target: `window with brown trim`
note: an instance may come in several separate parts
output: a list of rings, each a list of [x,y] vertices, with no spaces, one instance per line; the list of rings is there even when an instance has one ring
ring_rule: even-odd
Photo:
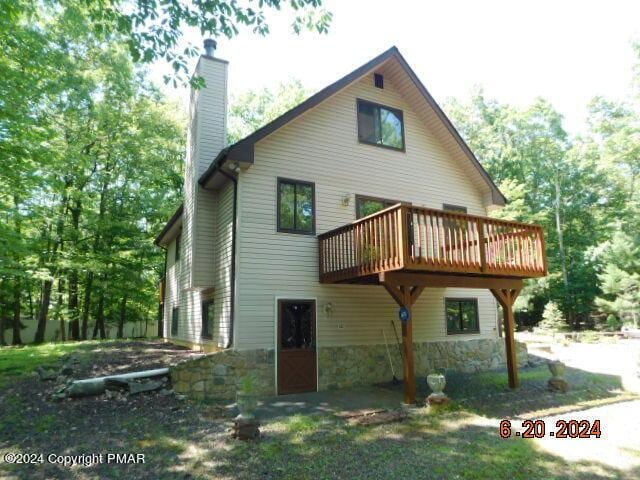
[[[356,200],[355,204],[356,208],[356,219],[362,218],[394,205],[401,202],[394,200],[361,195],[356,195]]]
[[[179,307],[173,307],[172,311],[171,330],[171,335],[175,337],[178,333],[179,319]]]
[[[448,211],[459,213],[467,213],[467,208],[463,206],[454,205],[450,204],[443,204],[443,210]]]
[[[204,339],[213,339],[214,323],[214,299],[209,299],[202,301],[202,314],[201,312],[202,317],[201,336]]]
[[[478,302],[476,298],[445,298],[445,311],[447,331],[447,335],[458,334],[466,334],[479,333],[479,325]]]
[[[404,151],[405,147],[404,128],[403,113],[401,110],[367,101],[361,99],[357,99],[357,110],[358,132],[359,142],[397,150]]]
[[[453,219],[449,218],[445,218],[443,221],[443,226],[447,229],[459,229],[466,230],[468,225],[466,220],[458,218]],[[443,204],[443,210],[445,211],[457,213],[467,213],[467,208],[463,206],[454,205],[450,204]]]
[[[315,187],[313,183],[303,181],[280,178],[278,178],[277,217],[277,221],[278,231],[287,233],[310,234],[315,234]]]

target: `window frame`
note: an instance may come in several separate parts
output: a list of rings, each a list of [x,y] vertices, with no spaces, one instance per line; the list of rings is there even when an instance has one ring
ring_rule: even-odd
[[[446,333],[448,335],[475,335],[480,334],[479,309],[478,297],[444,297],[444,317]],[[449,331],[449,326],[447,308],[448,302],[457,302],[459,311],[458,310],[459,321],[461,322],[462,317],[461,313],[462,311],[461,306],[462,302],[472,302],[475,306],[475,312],[476,330],[458,331]]]
[[[174,306],[173,308],[172,306],[172,311],[171,324],[170,333],[172,337],[177,336],[179,331],[179,326],[180,310],[179,306]]]
[[[403,202],[386,198],[367,195],[355,194],[355,215],[357,220],[365,216],[359,216],[359,206],[360,202],[365,201],[371,201],[380,202],[384,204],[389,204],[385,206],[384,205],[383,209],[388,208],[399,203],[403,204],[408,202]]]
[[[403,111],[397,108],[391,107],[368,100],[357,98],[356,101],[356,119],[358,134],[358,139],[359,143],[388,149],[399,152],[406,152],[406,147],[404,114]],[[366,140],[362,138],[360,130],[360,123],[359,119],[360,105],[362,104],[367,104],[378,108],[383,108],[395,114],[400,119],[401,125],[401,129],[402,147],[397,147],[380,143],[372,142]]]
[[[443,204],[443,205],[442,209],[445,211],[455,213],[461,213],[468,214],[468,210],[467,207],[459,205],[451,204]]]
[[[201,333],[200,335],[201,339],[209,340],[213,340],[213,331],[209,332],[205,332],[206,321],[205,320],[209,316],[206,314],[209,305],[215,305],[213,298],[208,298],[201,301]],[[215,325],[215,316],[211,319],[212,325],[212,331]]]
[[[316,206],[315,183],[313,182],[288,178],[282,177],[277,177],[276,186],[276,192],[277,200],[276,204],[277,212],[277,232],[282,233],[316,236]],[[309,186],[311,187],[312,209],[312,222],[311,231],[293,228],[294,229],[281,227],[281,191],[280,187],[282,183],[297,185]],[[294,223],[296,223],[296,209],[294,204]]]

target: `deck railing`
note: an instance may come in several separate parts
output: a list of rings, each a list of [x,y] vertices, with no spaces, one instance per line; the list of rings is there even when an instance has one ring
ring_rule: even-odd
[[[540,226],[402,204],[398,204],[349,224],[319,235],[319,261],[320,281],[325,282],[345,281],[387,271],[405,270],[521,277],[535,277],[546,275],[546,258],[543,232]]]

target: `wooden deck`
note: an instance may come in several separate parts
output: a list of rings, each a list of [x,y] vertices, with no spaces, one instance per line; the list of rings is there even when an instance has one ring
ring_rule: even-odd
[[[319,274],[321,283],[378,283],[379,274],[396,271],[465,275],[499,278],[526,278],[546,276],[547,268],[543,230],[540,226],[402,204],[398,204],[374,214],[319,235]]]

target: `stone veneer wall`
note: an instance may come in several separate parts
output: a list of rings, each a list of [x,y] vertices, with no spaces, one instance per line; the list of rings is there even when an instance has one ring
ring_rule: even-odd
[[[385,345],[359,345],[357,346],[330,347],[320,348],[318,362],[319,374],[319,390],[341,388],[353,385],[368,385],[390,381],[391,371]],[[471,372],[498,368],[506,364],[504,338],[495,339],[475,339],[455,341],[441,341],[414,343],[414,360],[416,376],[420,377],[444,368],[458,371]],[[397,378],[403,378],[403,368],[397,344],[391,342],[389,349]],[[525,343],[516,342],[518,366],[525,365],[528,359]]]
[[[255,350],[242,351],[226,350],[214,353],[195,359],[182,362],[170,368],[170,375],[174,390],[179,393],[186,394],[194,398],[228,399],[234,401],[244,377],[250,374],[254,376],[255,393],[260,396],[271,396],[275,394],[274,357],[274,350],[259,349]]]
[[[183,362],[170,368],[173,387],[177,392],[197,398],[234,399],[244,377],[251,374],[255,377],[255,394],[262,396],[275,395],[275,358],[273,350],[260,349],[242,351],[226,350]],[[318,352],[319,390],[323,390],[387,382],[392,377],[385,345],[358,345],[337,347],[321,347]],[[415,366],[416,376],[423,376],[443,368],[460,371],[469,372],[493,369],[506,365],[504,339],[479,339],[414,343]],[[389,350],[398,378],[402,378],[402,364],[397,344],[389,343]],[[526,364],[528,358],[525,344],[516,341],[518,365]]]

